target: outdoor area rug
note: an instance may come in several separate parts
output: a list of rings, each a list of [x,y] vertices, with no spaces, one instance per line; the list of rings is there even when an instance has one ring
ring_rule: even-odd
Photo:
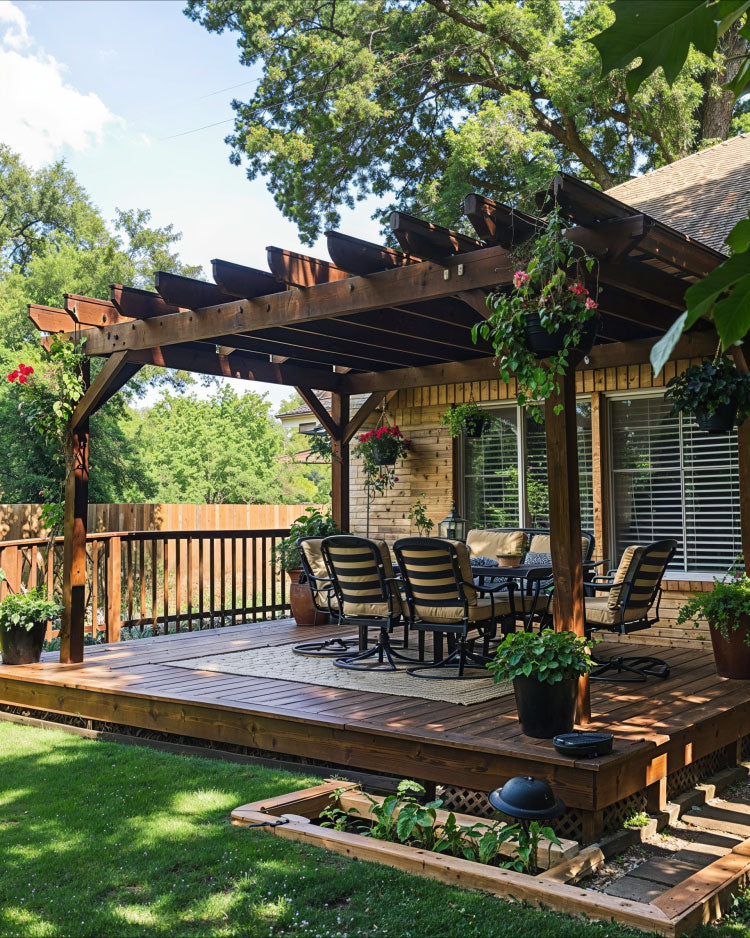
[[[433,700],[464,705],[480,703],[514,693],[511,681],[494,685],[492,678],[432,680],[410,676],[404,671],[352,671],[336,667],[331,659],[300,656],[294,653],[291,645],[268,647],[181,660],[169,663],[174,667],[264,678],[269,678],[350,690],[366,691]]]

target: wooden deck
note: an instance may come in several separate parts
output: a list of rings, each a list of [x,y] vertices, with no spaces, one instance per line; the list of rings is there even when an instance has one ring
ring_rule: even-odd
[[[557,755],[550,742],[533,740],[520,733],[512,696],[470,706],[291,682],[183,669],[172,666],[181,659],[295,641],[332,633],[331,627],[301,629],[287,620],[87,647],[83,664],[62,665],[49,653],[39,665],[0,668],[0,702],[239,745],[325,761],[337,765],[397,774],[487,792],[518,773],[546,776],[567,805],[584,817],[584,835],[596,835],[604,808],[647,788],[652,806],[664,801],[666,776],[725,746],[737,744],[750,730],[750,682],[725,681],[716,675],[710,647],[653,649],[673,667],[670,679],[633,685],[592,682],[593,728],[608,728],[616,734],[615,752],[606,758],[576,761]],[[597,653],[624,651],[620,645],[598,648]]]

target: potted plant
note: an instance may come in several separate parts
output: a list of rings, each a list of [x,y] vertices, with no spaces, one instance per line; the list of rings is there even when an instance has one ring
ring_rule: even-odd
[[[745,572],[739,572],[722,581],[715,580],[713,590],[695,594],[679,611],[677,621],[679,625],[691,620],[697,628],[702,624],[699,620],[702,616],[708,623],[718,676],[740,680],[750,680],[750,580]]]
[[[8,594],[0,603],[0,648],[2,652],[2,663],[6,665],[18,665],[35,663],[39,661],[42,651],[47,622],[59,620],[63,610],[59,603],[46,599],[42,587],[38,587]],[[0,570],[0,579],[5,581],[5,574]]]
[[[712,360],[705,360],[699,365],[693,365],[667,383],[666,395],[673,404],[673,416],[683,412],[694,417],[700,429],[712,434],[729,432],[737,422],[741,423],[750,412],[750,375],[742,374],[726,356],[721,355]]]
[[[467,403],[451,406],[441,417],[441,423],[449,428],[451,436],[455,438],[459,437],[463,434],[469,438],[480,438],[494,423],[494,417],[484,409],[479,407],[473,400]]]
[[[488,298],[489,316],[474,326],[472,332],[475,343],[480,337],[492,344],[497,357],[501,377],[506,383],[515,377],[518,387],[517,400],[539,422],[543,420],[538,403],[560,390],[560,378],[591,349],[599,327],[598,305],[585,283],[586,275],[591,275],[597,262],[581,248],[564,238],[565,222],[555,210],[539,235],[526,242],[514,255],[519,267],[514,274],[512,289],[494,291]]]
[[[360,435],[358,442],[353,451],[355,456],[362,459],[365,476],[365,483],[369,491],[376,492],[381,494],[392,487],[398,479],[393,468],[398,460],[407,457],[411,447],[411,441],[404,437],[398,426],[383,425]]]
[[[272,562],[279,564],[289,577],[290,581],[289,597],[292,614],[298,625],[314,625],[316,618],[310,586],[304,578],[296,542],[299,537],[315,537],[322,538],[330,535],[343,533],[333,520],[329,512],[323,513],[312,505],[298,518],[291,525],[289,535],[278,543],[272,551]],[[319,613],[317,619],[318,624],[325,624]]]
[[[535,738],[551,738],[558,734],[572,731],[574,723],[578,677],[590,672],[594,664],[590,654],[590,640],[576,636],[573,632],[545,629],[539,633],[517,632],[509,634],[497,648],[494,659],[487,664],[496,683],[512,679],[520,723],[525,734]]]

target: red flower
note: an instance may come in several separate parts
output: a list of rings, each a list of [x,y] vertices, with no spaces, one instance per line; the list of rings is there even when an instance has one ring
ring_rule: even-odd
[[[577,295],[581,295],[587,292],[585,287],[582,282],[578,282],[568,287],[569,291]]]
[[[594,310],[598,308],[598,304],[592,297],[587,297],[585,304],[586,309]]]
[[[21,374],[18,378],[19,383],[23,384],[27,382],[27,377],[25,374]]]
[[[394,477],[394,482],[398,482],[399,481],[399,477],[395,476]]]
[[[8,378],[9,382],[13,383],[16,379],[18,376],[18,372],[17,370],[8,374]]]
[[[24,365],[25,364],[21,363],[18,369],[21,375],[25,375],[28,376],[34,373],[33,367]]]

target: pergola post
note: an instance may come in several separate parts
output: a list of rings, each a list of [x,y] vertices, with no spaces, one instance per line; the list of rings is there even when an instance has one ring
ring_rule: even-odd
[[[62,595],[63,613],[60,634],[60,662],[65,663],[75,663],[83,661],[85,615],[87,514],[88,509],[89,455],[89,422],[87,418],[75,424],[73,420],[66,445],[65,462],[66,473],[64,514],[63,581]],[[85,383],[89,382],[89,360],[83,362]]]
[[[750,570],[750,420],[745,419],[738,429],[738,468],[740,511],[741,544],[745,570]],[[748,374],[748,361],[743,347],[733,346],[732,355],[738,369],[743,373]]]
[[[335,427],[335,434],[333,440],[334,456],[332,460],[332,514],[334,522],[344,531],[348,531],[350,523],[350,454],[349,442],[345,435],[346,428],[349,421],[350,402],[349,394],[332,392],[331,403],[331,417]]]
[[[561,380],[561,392],[548,398],[545,410],[551,551],[554,580],[553,612],[555,629],[559,631],[567,629],[580,636],[584,636],[584,601],[577,440],[575,384],[575,371],[571,368]],[[588,723],[590,719],[589,685],[587,676],[582,676],[579,680],[577,714],[577,721],[582,724]],[[563,407],[559,414],[554,411],[561,403]]]

